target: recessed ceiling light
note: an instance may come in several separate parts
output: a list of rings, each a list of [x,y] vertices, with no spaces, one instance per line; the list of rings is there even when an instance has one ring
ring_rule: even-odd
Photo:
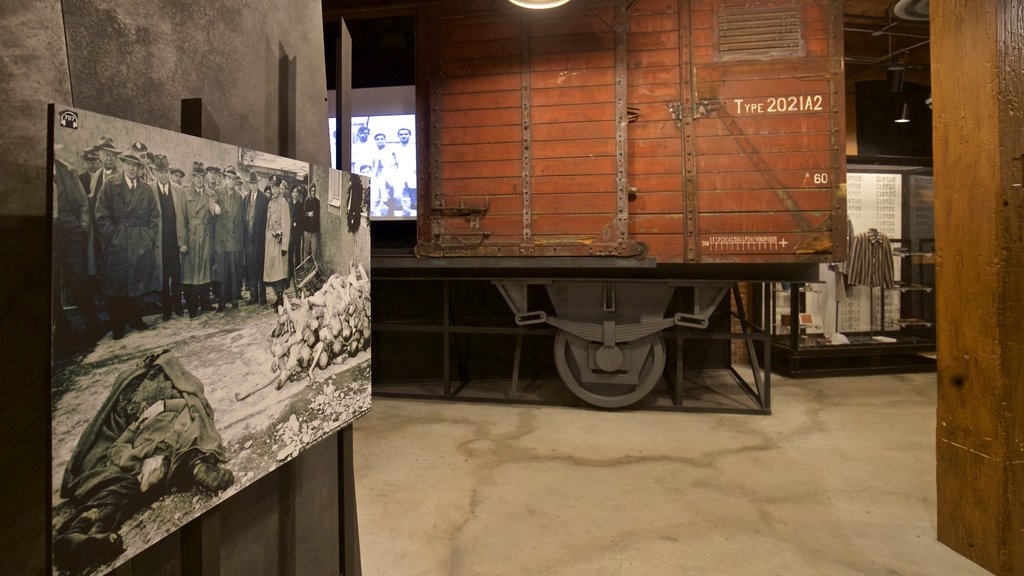
[[[569,2],[569,0],[508,0],[512,3],[518,6],[531,9],[545,9],[557,7],[565,4]]]

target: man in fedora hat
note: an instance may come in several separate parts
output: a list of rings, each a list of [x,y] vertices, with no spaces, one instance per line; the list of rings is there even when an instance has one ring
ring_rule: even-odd
[[[166,155],[156,154],[152,166],[155,179],[154,187],[158,200],[161,219],[160,248],[162,267],[161,288],[160,295],[163,319],[169,320],[172,312],[179,316],[183,316],[182,295],[182,287],[178,232],[182,224],[184,197],[184,191],[170,180],[170,165]]]
[[[101,189],[104,182],[113,178],[118,172],[117,165],[117,161],[120,151],[114,144],[112,138],[107,137],[103,137],[93,149],[98,153],[103,169],[102,176],[102,180],[99,184]]]
[[[172,182],[179,186],[183,186],[183,181],[185,176],[185,172],[181,169],[177,167],[171,167],[170,171],[169,171]]]
[[[157,264],[156,250],[160,228],[159,209],[153,191],[139,176],[144,169],[143,159],[129,149],[121,154],[122,172],[118,177],[106,182],[97,199],[96,206],[96,226],[100,237],[105,258],[104,263],[103,291],[106,297],[113,336],[116,340],[123,337],[126,323],[138,330],[148,329],[141,316],[141,300],[143,295],[160,289],[156,274]]]
[[[221,174],[221,185],[217,192],[217,202],[221,209],[221,213],[214,221],[213,279],[217,287],[218,304],[217,311],[222,313],[225,309],[229,302],[233,308],[237,308],[237,301],[240,291],[242,261],[241,260],[242,226],[241,207],[242,199],[236,188],[241,182],[234,167],[228,166]]]
[[[96,199],[104,181],[104,172],[100,154],[95,147],[89,147],[83,153],[83,159],[86,163],[87,170],[79,175],[84,191],[88,199],[88,213],[89,217],[86,247],[87,268],[88,276],[86,289],[93,303],[100,290],[100,284],[99,280],[100,270],[99,260],[101,253],[100,240],[95,231],[95,211]]]
[[[143,164],[143,169],[139,176],[143,181],[148,183],[152,181],[150,170],[154,157],[153,153],[149,151],[147,146],[142,141],[134,141],[129,149],[130,151],[140,158]]]
[[[214,203],[208,193],[205,181],[206,171],[203,162],[193,162],[191,184],[186,191],[178,232],[179,251],[182,271],[182,280],[189,317],[195,318],[200,308],[207,310],[211,309],[210,299],[211,263],[212,258]]]
[[[249,289],[249,304],[266,304],[266,292],[263,277],[266,227],[269,198],[259,187],[259,178],[255,172],[250,172],[247,182],[248,190],[243,202],[242,211],[244,215],[243,228],[243,247],[245,263],[245,274]]]
[[[102,174],[102,165],[100,159],[99,154],[94,147],[83,149],[82,158],[86,165],[86,170],[78,175],[87,196],[94,196],[98,191],[99,180]]]

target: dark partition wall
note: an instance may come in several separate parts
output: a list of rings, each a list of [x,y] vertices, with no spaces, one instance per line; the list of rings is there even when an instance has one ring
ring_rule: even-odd
[[[46,200],[45,187],[47,102],[60,102],[172,130],[180,130],[181,98],[203,98],[203,136],[222,142],[284,155],[321,165],[329,165],[326,92],[320,2],[291,4],[258,0],[243,5],[225,0],[190,3],[142,4],[128,1],[66,0],[0,0],[5,57],[0,64],[0,101],[4,102],[5,135],[0,142],[0,222],[4,244],[4,302],[22,312],[3,317],[3,332],[17,336],[17,346],[5,346],[3,357],[10,369],[3,385],[9,399],[2,407],[3,470],[18,470],[6,477],[0,540],[3,544],[3,574],[39,574],[45,570],[49,432],[47,371],[49,339],[45,284]],[[293,547],[281,550],[282,503],[295,515],[322,515],[323,535],[337,525],[337,457],[331,446],[320,446],[315,455],[303,455],[282,472],[289,475],[286,483],[275,473],[265,483],[291,486],[292,492],[265,507],[260,496],[221,510],[222,573],[251,572],[253,546],[286,559],[267,568],[267,573],[338,574],[336,553],[331,564],[317,560],[328,554]],[[171,543],[153,553],[177,554],[180,548]],[[153,566],[177,566],[166,559],[154,559]]]

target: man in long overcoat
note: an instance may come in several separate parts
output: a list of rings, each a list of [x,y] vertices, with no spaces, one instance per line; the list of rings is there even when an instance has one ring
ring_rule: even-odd
[[[81,183],[74,170],[59,158],[54,158],[53,241],[54,263],[59,274],[54,280],[53,307],[53,317],[56,321],[55,336],[61,338],[73,336],[71,322],[65,313],[61,297],[62,293],[78,306],[89,337],[93,336],[98,323],[93,296],[88,289],[88,268],[87,243],[91,222],[89,214],[89,202]]]
[[[98,277],[99,271],[97,260],[97,255],[101,253],[99,239],[96,235],[93,224],[95,220],[95,202],[103,183],[103,168],[99,155],[94,146],[83,151],[83,159],[86,163],[87,170],[78,175],[89,202],[89,220],[87,253],[88,263],[88,273],[90,277]]]
[[[250,293],[249,304],[266,304],[266,293],[263,277],[267,214],[269,199],[259,188],[259,178],[255,172],[251,172],[248,181],[249,190],[243,202],[242,211],[244,215],[243,230],[243,248],[245,256],[246,277]]]
[[[161,302],[164,321],[170,319],[172,311],[179,316],[183,316],[181,271],[178,235],[179,222],[185,203],[185,192],[181,187],[170,181],[170,165],[166,155],[159,154],[154,157],[153,168],[155,179],[154,186],[160,208],[161,222],[161,240],[160,247],[162,263],[161,292]]]
[[[273,196],[268,206],[267,223],[265,242],[264,281],[274,289],[277,298],[273,304],[275,308],[283,304],[283,293],[288,281],[289,270],[288,253],[292,225],[291,220],[291,210],[285,197],[287,193],[288,183],[277,176],[271,188]]]
[[[320,223],[320,202],[317,196],[317,189],[315,183],[311,183],[305,200],[303,209],[304,213],[304,235],[303,256],[307,256],[311,255],[315,258],[319,258]]]
[[[300,186],[296,185],[291,189],[291,203],[290,207],[291,227],[290,243],[288,247],[289,252],[288,256],[289,260],[289,274],[294,281],[296,275],[295,270],[301,265],[303,258],[303,250],[302,252],[305,219],[303,210],[304,208],[304,200]],[[284,196],[288,198],[287,188]]]
[[[222,212],[214,221],[213,280],[218,285],[218,312],[223,312],[229,301],[233,308],[237,308],[236,296],[241,282],[241,270],[242,214],[241,210],[242,199],[237,190],[240,181],[233,167],[227,167],[222,175],[222,183],[217,192],[217,202]]]
[[[97,199],[96,208],[96,226],[101,239],[104,261],[103,291],[107,299],[113,337],[119,339],[124,336],[125,323],[138,330],[148,329],[141,316],[141,300],[143,295],[159,290],[159,282],[154,272],[157,267],[157,246],[159,230],[159,210],[153,190],[139,177],[144,168],[143,160],[130,150],[120,155],[123,168],[121,175],[106,182]]]
[[[209,292],[212,248],[213,223],[215,204],[207,193],[205,182],[205,168],[202,162],[193,162],[191,182],[185,195],[184,209],[178,223],[178,236],[183,288],[190,318],[195,318],[200,307],[205,310],[211,309]]]

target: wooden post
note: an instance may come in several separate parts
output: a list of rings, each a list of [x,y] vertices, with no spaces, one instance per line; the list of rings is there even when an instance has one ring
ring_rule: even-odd
[[[1024,256],[1024,193],[1021,189],[1024,146],[1024,43],[1024,0],[938,0],[931,3],[931,21],[937,256],[938,380],[937,441],[938,540],[997,575],[1024,574],[1024,412]]]

